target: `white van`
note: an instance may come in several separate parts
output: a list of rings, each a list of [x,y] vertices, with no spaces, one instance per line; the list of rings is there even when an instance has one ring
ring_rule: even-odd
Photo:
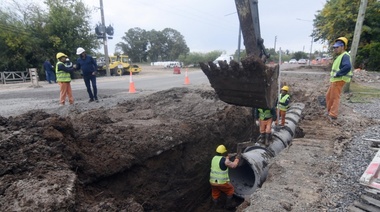
[[[233,61],[233,57],[231,56],[226,55],[222,55],[220,56],[213,61],[213,63],[217,65],[218,66],[219,66],[218,61],[224,61],[228,63],[229,64],[232,59]]]

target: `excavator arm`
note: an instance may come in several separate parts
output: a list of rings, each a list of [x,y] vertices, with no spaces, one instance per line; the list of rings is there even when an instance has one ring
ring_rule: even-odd
[[[264,63],[270,55],[266,51],[264,45],[264,41],[261,37],[260,28],[259,16],[258,7],[258,0],[235,0],[237,11],[239,17],[240,25],[245,27],[241,27],[242,32],[244,41],[244,44],[246,48],[247,56],[252,54],[261,57]]]
[[[275,106],[278,94],[278,80],[279,66],[269,66],[265,65],[266,60],[269,56],[266,51],[260,33],[260,28],[258,10],[258,0],[235,0],[235,2],[239,18],[240,25],[247,54],[246,58],[242,59],[241,63],[232,60],[229,64],[223,61],[219,61],[219,67],[212,62],[204,63],[200,63],[201,68],[209,80],[211,85],[215,90],[219,98],[223,101],[230,104],[241,106],[245,106],[257,108],[272,108]]]

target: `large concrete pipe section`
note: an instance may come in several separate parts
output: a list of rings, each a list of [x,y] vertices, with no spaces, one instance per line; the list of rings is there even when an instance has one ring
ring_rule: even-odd
[[[268,171],[268,165],[271,159],[280,153],[284,149],[291,144],[296,128],[301,116],[302,111],[304,108],[304,104],[300,103],[294,103],[288,110],[286,114],[286,126],[277,131],[275,130],[273,134],[273,141],[271,145],[266,148],[258,146],[252,146],[248,147],[242,152],[240,165],[237,168],[229,170],[230,179],[235,188],[235,195],[243,198],[248,196],[255,192],[255,190],[265,182]]]

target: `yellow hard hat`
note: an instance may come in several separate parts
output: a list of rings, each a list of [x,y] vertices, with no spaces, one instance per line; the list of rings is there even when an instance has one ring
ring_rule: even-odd
[[[336,39],[335,42],[340,41],[341,41],[345,44],[345,48],[347,48],[348,43],[348,39],[345,37],[340,37]]]
[[[227,150],[225,146],[224,145],[220,145],[216,148],[216,152],[222,154],[226,152],[227,152]]]
[[[281,90],[288,91],[289,91],[289,87],[287,86],[283,86],[281,89]]]
[[[67,55],[63,54],[65,53],[60,52],[58,54],[57,52],[56,58],[59,59],[62,57],[67,57]]]

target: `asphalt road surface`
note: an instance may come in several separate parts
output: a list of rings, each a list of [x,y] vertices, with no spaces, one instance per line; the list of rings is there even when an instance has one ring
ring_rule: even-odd
[[[202,84],[209,86],[208,79],[201,70],[193,70],[188,72],[188,78],[191,84],[185,84],[185,70],[180,74],[173,74],[171,70],[157,70],[155,71],[143,72],[132,77],[136,91],[135,93],[129,93],[131,77],[127,75],[123,76],[103,77],[98,77],[97,82],[99,103],[88,103],[89,98],[86,89],[85,85],[82,79],[76,79],[71,82],[75,104],[80,107],[82,106],[88,109],[104,106],[111,106],[125,99],[134,98],[142,95],[146,95],[160,90],[164,90],[176,87],[189,87],[198,86]],[[0,84],[0,116],[8,117],[24,113],[30,110],[37,109],[62,109],[59,105],[59,88],[58,84],[49,84],[45,81],[39,81],[38,86],[32,86],[31,82],[6,84]]]

